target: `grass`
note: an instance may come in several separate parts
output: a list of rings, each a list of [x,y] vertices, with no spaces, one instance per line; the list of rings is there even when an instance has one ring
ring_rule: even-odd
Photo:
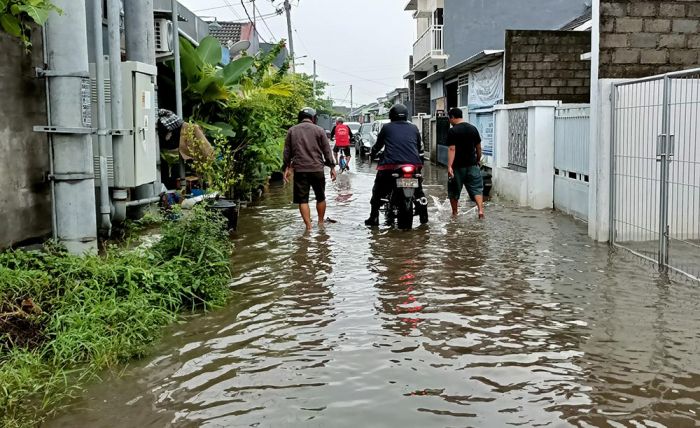
[[[130,359],[143,356],[152,342],[159,337],[162,327],[176,320],[179,313],[210,309],[225,304],[229,297],[231,245],[224,227],[226,221],[217,214],[198,209],[178,222],[164,222],[161,227],[162,237],[153,247],[127,250],[109,246],[101,256],[71,256],[56,246],[48,245],[42,253],[15,251],[0,254],[0,427],[25,427],[38,425],[69,399],[81,393],[81,386],[100,371]]]

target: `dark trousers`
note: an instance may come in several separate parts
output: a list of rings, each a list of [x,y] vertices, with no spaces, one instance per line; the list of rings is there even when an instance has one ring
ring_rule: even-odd
[[[395,172],[392,170],[379,170],[377,173],[372,191],[371,206],[373,213],[378,212],[382,204],[382,199],[386,199],[390,194],[394,187],[397,179],[391,175]],[[422,177],[419,181],[419,188],[416,189],[414,198],[419,199],[425,196],[422,186]]]

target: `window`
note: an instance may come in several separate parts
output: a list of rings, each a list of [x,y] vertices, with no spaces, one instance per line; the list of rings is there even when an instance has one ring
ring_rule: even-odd
[[[458,88],[459,96],[459,107],[467,107],[469,104],[469,74],[465,74],[460,76],[458,81],[459,89]]]

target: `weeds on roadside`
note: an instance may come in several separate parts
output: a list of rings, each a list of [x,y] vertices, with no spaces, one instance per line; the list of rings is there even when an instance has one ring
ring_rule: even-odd
[[[22,427],[36,425],[68,398],[78,394],[80,385],[100,370],[145,354],[148,344],[158,337],[161,328],[175,320],[179,312],[213,308],[224,304],[230,295],[228,286],[230,278],[229,257],[232,248],[224,227],[225,220],[215,213],[198,208],[178,222],[163,222],[161,240],[149,249],[125,250],[107,247],[104,255],[79,257],[68,255],[56,246],[48,245],[43,253],[17,251],[0,254],[0,426]]]

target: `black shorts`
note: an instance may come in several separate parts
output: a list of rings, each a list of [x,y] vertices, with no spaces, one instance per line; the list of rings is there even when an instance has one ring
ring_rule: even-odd
[[[351,153],[350,146],[341,147],[337,146],[335,146],[334,149],[334,153],[338,153],[342,149],[345,155],[345,156],[350,157],[351,155]]]
[[[309,202],[310,188],[313,188],[314,193],[317,203],[324,202],[326,198],[325,193],[325,176],[324,172],[294,172],[294,191],[293,202],[296,204],[305,204]]]

